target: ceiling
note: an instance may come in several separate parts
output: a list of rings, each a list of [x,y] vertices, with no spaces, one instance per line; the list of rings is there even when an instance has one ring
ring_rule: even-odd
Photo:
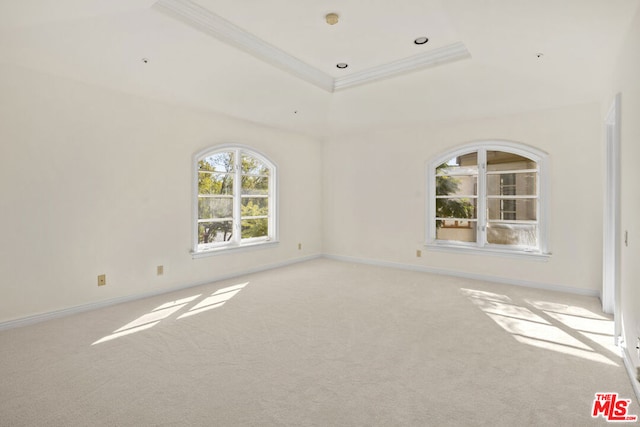
[[[640,4],[637,0],[402,0],[343,0],[339,1],[285,0],[5,0],[0,3],[0,61],[172,104],[219,113],[318,137],[434,121],[471,119],[601,100],[608,90],[610,76],[620,45]],[[332,11],[340,16],[337,25],[328,25],[324,17]],[[430,38],[427,44],[417,45],[413,40],[422,36]],[[349,64],[344,70],[335,66],[340,62]]]

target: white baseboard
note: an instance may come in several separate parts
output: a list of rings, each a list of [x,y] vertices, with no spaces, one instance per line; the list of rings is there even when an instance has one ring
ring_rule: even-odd
[[[414,271],[436,274],[497,283],[511,285],[568,293],[587,296],[600,297],[600,292],[596,290],[582,289],[568,286],[558,285],[515,279],[473,273],[408,264],[346,256],[325,254],[323,257],[331,259],[370,265],[395,268]]]
[[[633,365],[631,358],[626,347],[623,347],[621,352],[625,368],[634,391],[637,403],[640,403],[640,383],[637,378],[637,374],[636,369]]]
[[[23,326],[91,310],[140,299],[159,295],[232,278],[286,266],[322,257],[342,261],[422,272],[451,276],[483,281],[563,292],[581,295],[600,297],[598,291],[513,279],[430,267],[369,259],[338,255],[316,254],[252,268],[238,272],[213,277],[205,281],[170,288],[161,290],[86,304],[11,320],[0,323],[0,330],[8,329]]]
[[[215,282],[234,278],[250,274],[269,270],[294,264],[322,257],[321,253],[292,259],[281,262],[254,267],[236,273],[232,273],[213,277],[204,281],[182,285],[166,289],[139,294],[96,302],[29,316],[3,322],[0,322],[0,331],[41,322],[79,313],[127,302],[164,294]]]

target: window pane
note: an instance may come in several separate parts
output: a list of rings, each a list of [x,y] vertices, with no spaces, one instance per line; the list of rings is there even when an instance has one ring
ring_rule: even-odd
[[[234,152],[222,152],[220,153],[216,153],[199,160],[198,165],[200,171],[233,172],[234,170]]]
[[[222,173],[198,172],[198,193],[201,195],[215,194],[224,195],[233,195],[233,174]]]
[[[229,241],[232,236],[232,221],[224,221],[222,222],[202,223],[198,224],[198,243],[200,244],[219,243]]]
[[[242,175],[264,175],[268,176],[270,171],[268,167],[264,163],[257,159],[251,156],[246,155],[242,155]]]
[[[436,232],[436,239],[441,240],[469,242],[476,242],[476,221],[441,220],[436,221],[437,225]]]
[[[437,218],[452,218],[450,219],[436,219],[436,239],[448,241],[469,242],[476,242],[477,198],[463,196],[478,196],[478,177],[477,152],[472,152],[451,159],[436,168],[436,197],[435,205]]]
[[[269,178],[261,176],[242,176],[242,195],[268,195],[269,189]]]
[[[436,195],[439,196],[462,195],[470,196],[471,195],[477,195],[477,176],[467,175],[460,176],[436,176]]]
[[[198,218],[201,219],[230,218],[233,216],[233,199],[229,197],[199,197],[198,202]]]
[[[455,157],[444,163],[443,163],[436,168],[436,175],[465,174],[469,175],[476,174],[478,170],[477,165],[477,152],[473,152],[461,156]]]
[[[537,173],[533,172],[526,172],[524,173],[513,173],[491,174],[487,174],[487,189],[488,195],[537,195]]]
[[[269,202],[268,198],[244,197],[242,198],[241,215],[242,217],[255,216],[259,216],[268,215],[268,206]]]
[[[243,239],[249,238],[260,237],[264,237],[268,235],[268,221],[267,217],[262,219],[256,219],[242,220],[241,223],[242,235],[241,235]]]
[[[537,247],[537,225],[533,224],[519,224],[497,223],[489,221],[487,228],[487,240],[490,244],[513,245],[533,247]]]
[[[537,221],[537,199],[511,199],[489,198],[488,201],[488,216],[489,220],[509,220],[532,221]]]
[[[477,199],[463,198],[438,198],[436,201],[436,218],[456,218],[460,219],[471,218],[477,218],[477,211],[476,207]]]
[[[536,161],[511,153],[499,151],[487,151],[487,171],[494,171],[519,170],[530,169],[536,169],[537,167]]]

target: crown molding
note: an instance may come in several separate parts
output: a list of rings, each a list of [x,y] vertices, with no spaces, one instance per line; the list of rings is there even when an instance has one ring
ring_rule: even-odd
[[[471,56],[463,43],[459,42],[385,64],[367,69],[341,77],[335,78],[308,64],[226,20],[218,15],[190,0],[159,0],[151,7],[209,35],[229,45],[237,48],[259,59],[329,92],[333,92],[429,67],[467,58]]]
[[[189,0],[159,0],[152,7],[193,27],[225,43],[240,49],[263,61],[275,66],[325,90],[331,92],[333,91],[334,81],[332,77],[309,65],[228,21],[205,8]]]
[[[461,41],[450,45],[445,46],[416,55],[371,68],[335,79],[334,84],[334,90],[339,90],[407,73],[421,69],[471,57],[466,47]]]

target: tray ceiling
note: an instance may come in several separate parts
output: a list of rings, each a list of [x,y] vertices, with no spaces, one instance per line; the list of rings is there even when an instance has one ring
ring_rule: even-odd
[[[490,0],[352,0],[339,2],[304,0],[9,0],[0,2],[0,64],[25,68],[193,109],[211,111],[288,130],[318,136],[442,120],[460,120],[599,101],[608,93],[611,73],[620,45],[640,4],[637,0],[540,0],[536,1]],[[323,17],[331,11],[340,15],[338,25],[328,25]],[[430,39],[424,46],[412,42],[421,35]],[[345,69],[335,68],[340,61],[350,65]]]

